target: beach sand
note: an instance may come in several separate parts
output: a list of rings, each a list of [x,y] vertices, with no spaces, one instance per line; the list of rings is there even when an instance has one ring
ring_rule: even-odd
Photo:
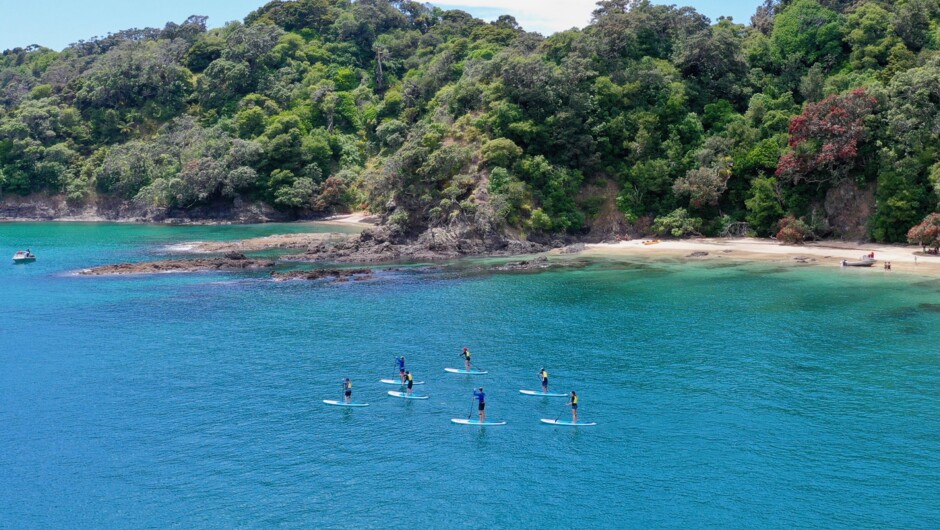
[[[354,213],[335,215],[316,222],[321,223],[328,224],[332,223],[346,225],[356,225],[364,228],[366,227],[375,226],[378,222],[378,217],[368,212],[352,212]]]
[[[166,249],[172,252],[195,253],[252,252],[280,249],[304,249],[325,242],[334,242],[346,240],[354,234],[333,232],[334,233],[304,233],[282,234],[231,241],[197,241],[168,245]],[[367,212],[357,212],[349,214],[337,215],[318,221],[313,222],[319,225],[351,226],[361,230],[375,225],[376,218]]]
[[[622,256],[632,256],[652,258],[687,258],[691,260],[715,260],[756,261],[797,264],[804,265],[809,264],[828,267],[840,267],[842,260],[857,260],[873,251],[877,262],[869,269],[883,271],[885,262],[891,262],[891,272],[902,272],[940,276],[940,257],[933,255],[923,255],[919,246],[901,245],[867,244],[863,245],[834,241],[812,242],[801,245],[785,245],[769,239],[751,238],[701,238],[681,240],[662,240],[654,244],[647,244],[655,240],[647,239],[588,245],[582,255],[590,255],[611,257]],[[707,255],[693,255],[693,253],[707,253]]]

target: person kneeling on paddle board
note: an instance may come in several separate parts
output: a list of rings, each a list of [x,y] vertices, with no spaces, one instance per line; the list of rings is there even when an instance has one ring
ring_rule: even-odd
[[[474,396],[479,402],[478,408],[479,414],[479,419],[480,423],[484,423],[486,414],[485,411],[485,395],[483,387],[480,387],[478,391],[473,392]]]
[[[411,396],[412,392],[414,381],[413,374],[410,373],[410,371],[406,371],[405,374],[405,380],[407,384],[407,394]]]
[[[547,393],[548,387],[548,375],[547,371],[543,368],[541,368],[539,374],[540,379],[541,377],[542,383],[542,387],[543,393]]]
[[[344,399],[345,403],[349,403],[351,400],[352,388],[352,384],[350,378],[346,378],[343,382]]]
[[[570,402],[568,403],[572,408],[572,422],[575,423],[577,422],[578,398],[579,399],[575,391],[571,391],[570,398]]]
[[[465,361],[465,367],[466,371],[470,371],[471,369],[471,363],[470,361],[471,357],[471,353],[468,348],[464,347],[461,355],[462,355]]]
[[[403,384],[405,381],[405,372],[406,374],[405,365],[405,356],[401,356],[395,359],[398,365],[400,373],[400,377]]]

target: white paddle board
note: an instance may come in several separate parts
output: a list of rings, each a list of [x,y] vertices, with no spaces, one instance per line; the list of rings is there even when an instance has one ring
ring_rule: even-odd
[[[429,396],[425,395],[418,395],[412,394],[410,395],[404,392],[390,391],[389,390],[388,395],[395,397],[406,399],[416,399],[420,400],[429,399]]]
[[[550,419],[541,419],[540,421],[547,424],[558,426],[594,426],[598,424],[594,422],[586,422],[580,421],[576,423],[570,421]]]
[[[533,396],[552,397],[568,397],[570,394],[562,393],[558,393],[546,392],[530,390],[520,390],[521,394]]]
[[[445,371],[450,373],[470,375],[478,375],[487,374],[487,371],[475,370],[469,370],[453,368],[445,368]]]
[[[381,379],[379,383],[394,385],[404,385],[407,383],[403,383],[398,379]],[[422,381],[416,381],[412,384],[417,385],[422,385],[426,383]]]
[[[456,418],[451,420],[453,423],[465,425],[492,426],[497,426],[506,425],[506,421],[498,421],[500,422],[492,421],[481,422],[477,419],[462,419]]]
[[[366,403],[360,403],[354,402],[346,403],[342,401],[334,400],[323,400],[323,403],[333,406],[348,407],[363,407],[370,406]]]

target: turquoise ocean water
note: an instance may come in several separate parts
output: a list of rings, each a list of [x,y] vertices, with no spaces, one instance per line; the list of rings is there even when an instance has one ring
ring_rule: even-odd
[[[166,257],[166,245],[194,239],[227,239],[313,229],[310,225],[194,227],[56,223],[0,225],[0,290],[5,309],[0,314],[0,528],[283,526],[287,527],[542,528],[703,527],[940,528],[940,281],[874,270],[598,261],[581,270],[525,274],[447,273],[423,270],[384,272],[371,281],[342,283],[270,282],[263,273],[86,278],[70,272],[95,264]],[[536,373],[543,366],[551,373],[551,390],[579,392],[582,419],[600,423],[597,427],[565,428],[542,425],[539,418],[571,418],[563,399],[522,397],[519,388],[538,389]],[[404,354],[430,400],[411,403],[389,397],[378,379],[395,375],[394,355]],[[509,425],[483,429],[450,423],[471,413],[471,388],[482,385],[487,391],[488,417]],[[489,375],[473,378],[443,373],[465,345]],[[355,411],[326,406],[320,400],[340,398],[340,379],[349,376],[357,399],[372,405]],[[40,258],[35,264],[14,267],[7,258],[28,245]]]

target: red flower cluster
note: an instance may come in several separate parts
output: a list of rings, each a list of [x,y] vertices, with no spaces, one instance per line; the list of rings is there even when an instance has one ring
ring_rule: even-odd
[[[789,130],[789,151],[781,156],[776,173],[777,177],[786,177],[795,182],[802,180],[821,182],[843,176],[855,165],[860,145],[866,138],[865,117],[875,111],[878,102],[862,89],[856,89],[846,94],[829,96],[821,102],[807,105],[803,113],[791,119]]]

